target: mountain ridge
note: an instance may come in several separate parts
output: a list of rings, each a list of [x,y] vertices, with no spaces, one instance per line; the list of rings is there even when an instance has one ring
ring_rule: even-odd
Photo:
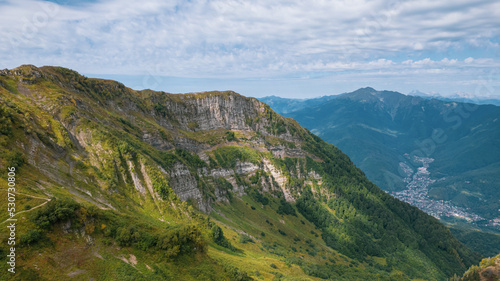
[[[0,150],[6,157],[0,161],[1,169],[14,165],[18,170],[19,191],[30,196],[19,197],[19,207],[27,210],[19,218],[20,253],[24,258],[18,262],[24,279],[58,277],[125,279],[227,280],[276,279],[284,278],[358,280],[377,278],[384,280],[407,280],[419,278],[438,280],[462,272],[479,257],[458,242],[442,224],[417,209],[391,197],[365,178],[364,174],[337,147],[328,144],[302,127],[294,120],[277,115],[268,105],[232,92],[208,92],[177,95],[147,90],[134,91],[115,81],[87,78],[66,68],[22,66],[13,70],[0,72]],[[82,249],[84,259],[77,259],[73,248]],[[65,253],[70,257],[64,262],[59,253]],[[1,233],[0,241],[8,238]]]
[[[419,96],[428,99],[436,99],[446,101],[452,101],[466,103],[470,103],[482,105],[493,105],[500,106],[500,100],[498,96],[491,95],[489,96],[478,96],[473,94],[467,93],[460,93],[460,92],[445,96],[438,93],[427,93],[421,92],[417,90],[412,91],[407,94],[413,96]]]

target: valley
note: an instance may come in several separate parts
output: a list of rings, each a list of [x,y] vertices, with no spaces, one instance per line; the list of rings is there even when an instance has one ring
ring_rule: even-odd
[[[447,217],[452,217],[465,220],[470,223],[484,221],[485,219],[473,213],[469,210],[456,206],[449,201],[432,199],[428,194],[429,192],[428,186],[440,180],[432,179],[429,170],[428,172],[429,164],[435,160],[431,158],[420,158],[414,155],[415,159],[411,162],[416,163],[421,163],[422,167],[418,167],[415,172],[408,164],[400,161],[400,168],[407,176],[402,180],[407,184],[405,190],[399,191],[393,191],[389,193],[399,199],[412,205],[417,207],[423,211],[439,219]]]
[[[307,100],[292,100],[275,97],[261,98],[286,116],[296,119],[299,123],[327,141],[337,146],[348,154],[355,164],[363,170],[369,179],[394,196],[411,204],[438,218],[445,220],[460,220],[469,223],[471,227],[478,227],[500,232],[500,205],[498,171],[500,164],[499,144],[500,130],[500,107],[492,105],[479,105],[411,96],[389,91],[380,91],[367,87],[353,92]]]

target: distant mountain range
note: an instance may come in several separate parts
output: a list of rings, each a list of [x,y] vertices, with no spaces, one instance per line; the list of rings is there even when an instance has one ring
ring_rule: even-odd
[[[407,94],[413,96],[418,96],[429,99],[437,99],[445,101],[454,101],[466,103],[481,104],[488,104],[500,106],[500,95],[497,97],[488,96],[484,97],[471,94],[467,93],[457,93],[447,96],[443,96],[437,93],[425,93],[415,90]]]
[[[486,227],[500,228],[500,141],[500,107],[492,105],[481,105],[444,100],[427,97],[410,96],[390,91],[378,91],[372,88],[363,88],[350,93],[305,100],[286,99],[273,96],[260,99],[281,114],[293,118],[316,135],[337,146],[349,156],[355,164],[363,170],[369,179],[376,183],[379,187],[437,217],[447,220],[460,220]]]

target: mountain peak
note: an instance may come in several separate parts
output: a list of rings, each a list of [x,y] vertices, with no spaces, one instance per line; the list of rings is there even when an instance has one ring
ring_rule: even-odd
[[[391,104],[395,103],[397,104],[402,98],[408,97],[398,92],[392,91],[378,91],[370,87],[365,87],[349,93],[345,93],[338,96],[339,99],[348,99],[354,101],[363,102],[371,102],[369,103],[378,102],[387,103]]]
[[[369,94],[373,94],[371,95],[378,93],[378,91],[371,87],[363,87],[365,88],[360,88],[350,93],[344,93],[346,94],[357,95],[364,94],[362,95]]]
[[[370,92],[376,92],[378,91],[371,87],[363,87],[365,88],[361,88],[355,91],[355,92],[359,91]]]

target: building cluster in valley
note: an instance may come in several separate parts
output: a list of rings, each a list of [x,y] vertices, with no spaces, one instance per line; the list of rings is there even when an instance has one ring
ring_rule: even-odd
[[[417,168],[416,172],[407,164],[403,162],[400,163],[400,169],[405,175],[404,181],[406,184],[406,190],[391,192],[393,196],[416,207],[429,214],[439,219],[446,217],[453,217],[462,219],[472,223],[485,220],[484,218],[465,209],[454,205],[452,202],[443,200],[438,200],[430,198],[428,194],[428,186],[437,181],[432,179],[428,170],[429,164],[433,162],[433,158],[415,156],[414,162],[420,162],[422,166]],[[500,227],[500,218],[488,222],[488,225]]]

